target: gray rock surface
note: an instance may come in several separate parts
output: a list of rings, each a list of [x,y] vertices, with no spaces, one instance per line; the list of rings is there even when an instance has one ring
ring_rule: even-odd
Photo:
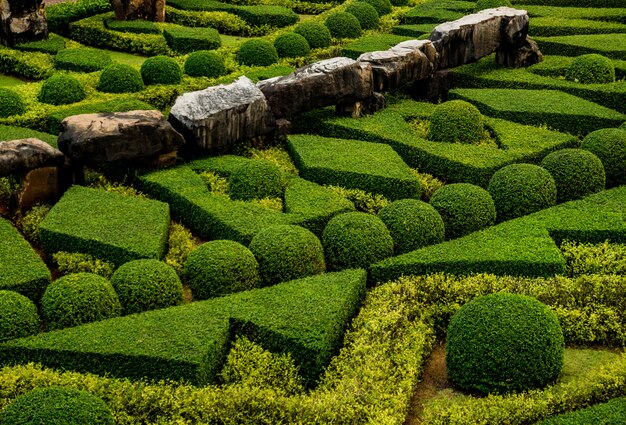
[[[529,37],[527,37],[526,41],[519,49],[515,50],[498,49],[496,56],[496,62],[501,65],[508,67],[514,68],[527,67],[543,61],[543,56],[536,42]]]
[[[140,19],[158,22],[164,22],[165,18],[165,0],[111,0],[112,7],[114,9],[117,20],[131,20]]]
[[[0,0],[0,43],[11,46],[18,43],[41,40],[48,38],[48,30],[46,18],[44,10],[45,6],[43,0]]]
[[[4,142],[0,142],[0,176],[26,172],[40,167],[61,166],[65,163],[65,157],[62,152],[52,147],[48,144],[36,138],[29,138]]]

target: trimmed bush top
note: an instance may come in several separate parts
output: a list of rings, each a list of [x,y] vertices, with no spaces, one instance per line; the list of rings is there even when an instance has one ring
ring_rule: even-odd
[[[584,84],[598,84],[611,83],[615,82],[615,68],[611,59],[598,54],[587,54],[575,58],[567,69],[565,75],[566,79]]]
[[[605,129],[597,130],[587,135],[581,144],[581,148],[589,151],[599,157],[603,164],[606,176],[606,183],[607,187],[611,187],[626,184],[626,125],[623,124],[619,129]]]
[[[31,300],[22,295],[12,291],[0,290],[0,342],[11,339],[23,337],[38,333],[40,325],[36,306]]]
[[[597,53],[613,59],[626,60],[626,34],[593,34],[547,37],[536,37],[535,39],[541,47],[543,54],[553,55],[576,56],[593,53]]]
[[[161,84],[180,84],[182,77],[182,72],[178,63],[174,58],[163,56],[154,56],[147,59],[141,66],[140,70],[143,80],[146,85]]]
[[[15,115],[20,115],[26,112],[26,107],[24,102],[19,94],[12,90],[4,88],[0,88],[0,118],[4,118],[9,117]]]
[[[104,51],[90,48],[79,48],[75,49],[67,49],[61,50],[55,55],[54,60],[56,68],[80,72],[92,72],[100,70],[112,63],[112,59],[108,53]]]
[[[553,177],[557,188],[557,201],[562,202],[579,199],[584,197],[590,194],[604,190],[606,181],[604,168],[600,159],[591,152],[583,149],[564,149],[552,153],[546,156],[541,162],[541,166],[547,170]]]
[[[283,174],[277,166],[267,161],[261,160],[250,160],[235,168],[229,178],[228,183],[228,190],[229,194],[232,199],[247,200],[267,198],[282,198],[284,192],[285,184]]]
[[[483,117],[480,112],[475,106],[468,102],[460,100],[453,100],[442,103],[436,106],[430,117],[430,123],[428,139],[436,142],[477,144],[484,136],[485,129]]]
[[[298,33],[292,32],[294,33],[286,33],[278,36],[274,42],[275,47],[280,58],[281,57],[299,57],[308,55],[310,48],[306,38]]]
[[[86,93],[80,81],[70,74],[57,73],[45,80],[41,86],[38,96],[38,100],[43,103],[54,105],[62,105],[74,103],[84,100],[86,97]]]
[[[323,48],[331,45],[332,37],[328,28],[321,23],[317,22],[306,21],[297,25],[294,32],[302,35],[308,42],[311,48]]]
[[[164,30],[164,35],[170,48],[176,52],[183,54],[201,50],[213,50],[221,47],[221,39],[217,30],[213,28],[198,28],[180,27],[169,27]]]
[[[187,75],[194,77],[202,77],[215,78],[225,74],[227,71],[224,63],[224,59],[218,54],[212,51],[201,50],[192,53],[189,55],[184,64],[184,70]]]
[[[252,40],[248,40],[241,44],[237,53],[237,61],[241,64],[251,66],[268,66],[278,62],[278,54],[273,44],[267,40],[259,39],[254,39]]]
[[[132,33],[145,34],[160,34],[161,32],[155,22],[138,19],[125,21],[120,21],[116,19],[107,19],[103,21],[106,28],[115,31]]]
[[[121,64],[113,64],[106,67],[102,72],[97,89],[102,92],[111,93],[123,93],[140,91],[144,89],[144,84],[140,72],[135,68],[129,65]]]
[[[327,17],[325,25],[329,30],[332,36],[332,37],[341,39],[344,38],[356,38],[360,36],[362,32],[361,26],[357,18],[352,14],[345,12],[337,12]]]

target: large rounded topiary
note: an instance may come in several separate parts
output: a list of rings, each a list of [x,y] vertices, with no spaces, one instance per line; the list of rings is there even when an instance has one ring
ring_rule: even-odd
[[[215,52],[206,50],[202,50],[191,53],[186,60],[184,64],[184,69],[186,74],[193,77],[202,77],[215,78],[225,74],[226,70],[225,64],[223,58]]]
[[[394,244],[391,234],[381,219],[370,214],[359,212],[351,212],[338,215],[332,218],[325,227],[322,237],[323,245],[329,268],[336,270],[351,268],[364,268],[393,254]]]
[[[380,17],[392,12],[392,6],[390,0],[361,0],[371,5],[375,8],[378,13]]]
[[[260,160],[250,160],[235,170],[228,179],[228,191],[231,198],[241,200],[261,199],[268,197],[282,197],[284,190],[284,182],[282,173],[278,167],[268,161]]]
[[[260,285],[259,265],[251,251],[244,246],[236,242],[227,240],[218,240],[205,243],[192,251],[186,259],[184,273],[194,298],[200,300],[255,288]]]
[[[330,47],[332,40],[332,36],[328,28],[321,23],[317,22],[306,21],[298,25],[293,31],[303,36],[308,41],[310,48],[319,48]]]
[[[165,56],[155,56],[147,59],[142,65],[140,70],[143,80],[146,85],[163,84],[180,84],[182,77],[182,73],[178,62],[173,58]]]
[[[291,33],[286,33],[279,36],[274,40],[274,45],[280,58],[287,57],[294,57],[305,56],[310,52],[310,47],[306,39],[298,33],[293,32]]]
[[[362,29],[373,29],[378,27],[379,23],[379,17],[378,13],[374,7],[370,4],[363,1],[359,1],[350,5],[346,8],[346,12],[354,15],[358,19]]]
[[[124,264],[116,270],[111,279],[111,283],[119,298],[124,314],[130,314],[178,305],[183,302],[183,286],[177,274],[173,268],[163,262],[153,259],[142,259],[128,262]]]
[[[356,38],[361,35],[362,29],[358,19],[353,15],[346,12],[338,12],[331,15],[326,19],[325,24],[334,38]]]
[[[26,297],[13,291],[0,290],[0,342],[6,340],[22,337],[34,334],[39,331],[39,318],[36,307],[32,301]]]
[[[457,386],[467,391],[485,394],[496,393],[504,393],[541,388],[557,379],[563,366],[564,346],[564,337],[556,315],[547,307],[536,299],[520,295],[504,293],[497,293],[477,298],[464,305],[452,318],[448,328],[446,342],[446,363],[450,380]]]
[[[445,241],[445,235],[444,223],[440,215],[435,208],[424,202],[414,199],[404,199],[393,202],[380,210],[378,216],[387,227],[393,239],[396,254],[401,254],[429,245]]]
[[[452,100],[436,106],[430,118],[430,123],[428,139],[436,142],[476,144],[484,137],[485,130],[483,117],[479,110],[473,105],[463,100]]]
[[[58,329],[106,319],[120,315],[121,309],[118,297],[109,281],[103,277],[90,273],[77,273],[64,276],[53,282],[46,288],[41,302],[42,313],[47,323],[49,329]]]
[[[3,88],[0,88],[0,118],[5,118],[14,115],[20,115],[26,112],[25,104],[19,94],[11,90]]]
[[[512,7],[510,0],[478,0],[476,3],[475,11],[480,11],[486,9],[496,8],[501,7]]]
[[[55,68],[60,69],[69,70],[79,72],[94,72],[103,69],[112,63],[112,59],[108,53],[104,51],[90,48],[77,48],[75,49],[65,49],[58,51],[54,58]]]
[[[546,156],[541,163],[541,166],[550,172],[556,184],[557,190],[557,202],[563,202],[578,199],[593,193],[598,192],[604,189],[606,180],[604,168],[600,159],[595,155],[587,150],[579,149],[562,149]]]
[[[242,43],[237,53],[237,62],[244,65],[253,66],[268,66],[278,62],[278,54],[273,44],[267,40],[259,39],[254,39]]]
[[[127,93],[136,92],[144,89],[144,84],[140,72],[132,66],[123,64],[113,64],[108,66],[102,71],[97,89],[102,92],[111,93]]]
[[[582,142],[581,148],[589,151],[596,155],[601,161],[605,169],[607,187],[612,187],[626,184],[626,125],[623,129],[605,129],[597,130],[587,135]]]
[[[444,186],[435,192],[429,203],[440,213],[445,225],[446,238],[451,239],[460,237],[492,225],[495,223],[496,215],[496,211],[494,203],[489,193],[483,188],[467,183],[457,183]]]
[[[599,54],[587,54],[575,58],[566,70],[565,76],[567,80],[578,82],[584,84],[597,84],[614,82],[616,77],[615,72],[615,68],[611,60]]]
[[[264,284],[269,285],[283,281],[291,280],[325,272],[324,251],[318,238],[310,231],[299,226],[291,225],[275,225],[264,229],[255,235],[248,247],[258,261],[261,277]]]
[[[42,85],[38,96],[38,100],[43,103],[54,105],[63,105],[78,102],[86,98],[86,93],[81,83],[74,77],[68,74],[58,73],[45,80]]]
[[[496,172],[489,181],[488,191],[492,196],[496,209],[498,221],[508,220],[535,212],[556,205],[557,191],[554,180],[549,172],[543,168],[536,165],[526,164],[513,164],[504,167]]]
[[[111,410],[103,400],[88,392],[71,388],[53,387],[41,387],[19,396],[0,412],[0,425],[114,425],[115,423]]]

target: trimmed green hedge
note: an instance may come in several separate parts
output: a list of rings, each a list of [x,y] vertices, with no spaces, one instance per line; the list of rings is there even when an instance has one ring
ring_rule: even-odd
[[[199,28],[177,27],[169,27],[164,30],[164,36],[170,48],[176,52],[182,54],[190,53],[195,51],[204,50],[213,50],[221,47],[221,40],[218,31],[212,28]]]
[[[187,75],[194,77],[202,77],[215,78],[227,73],[227,70],[225,66],[224,60],[218,53],[210,51],[200,50],[190,54],[185,61],[184,66],[184,70]]]
[[[113,64],[108,66],[102,71],[97,88],[98,91],[109,93],[120,93],[135,92],[143,90],[145,87],[140,72],[135,68],[129,65],[121,64]]]
[[[105,13],[111,11],[111,4],[109,0],[78,0],[75,2],[65,2],[52,5],[46,7],[46,15],[49,31],[64,35],[69,35],[69,25],[73,22],[97,14]]]
[[[237,52],[236,60],[242,65],[255,66],[268,66],[278,62],[278,52],[272,43],[264,39],[254,39],[243,42]]]
[[[556,185],[557,193],[557,202],[563,202],[579,199],[594,193],[604,190],[606,179],[604,168],[602,162],[596,155],[589,151],[582,149],[564,149],[552,153],[546,156],[541,162],[541,166],[549,172],[552,176]]]
[[[112,59],[108,53],[100,50],[85,48],[78,48],[74,49],[65,49],[58,52],[54,58],[55,68],[69,70],[79,72],[93,72],[101,70],[112,63]]]
[[[70,74],[57,73],[45,80],[41,86],[37,99],[40,102],[57,106],[75,103],[83,100],[87,97],[84,87],[78,79]]]
[[[430,124],[427,138],[432,141],[446,143],[458,143],[477,144],[484,138],[485,132],[485,128],[484,119],[479,110],[473,104],[460,100],[451,100],[440,104],[435,107],[429,119]]]
[[[56,55],[59,51],[65,49],[66,42],[64,38],[55,34],[51,34],[48,39],[30,42],[25,43],[17,44],[13,47],[17,50],[29,52],[40,52],[52,55]]]
[[[375,34],[371,35],[367,35],[343,46],[341,52],[342,55],[356,60],[361,55],[368,52],[387,50],[401,42],[411,39],[411,36],[398,35],[394,34]]]
[[[26,106],[21,96],[16,92],[10,89],[4,88],[0,88],[0,118],[5,118],[16,115],[20,115],[26,112]]]
[[[611,7],[593,8],[581,6],[582,7],[569,7],[533,5],[524,5],[523,9],[528,11],[531,18],[542,17],[547,17],[569,19],[583,19],[608,22],[613,22],[622,23],[626,18],[626,7],[619,8],[617,7]],[[576,3],[581,3],[577,1]]]
[[[620,129],[605,129],[597,130],[587,135],[582,141],[581,148],[589,151],[599,157],[602,162],[606,176],[606,183],[607,187],[612,187],[626,184],[626,126],[622,125]]]
[[[115,31],[130,33],[143,34],[161,34],[161,31],[157,25],[153,22],[139,19],[133,20],[124,21],[120,21],[116,19],[109,19],[104,21],[105,28]]]
[[[617,424],[623,421],[626,416],[626,398],[617,398],[605,403],[598,404],[579,410],[550,418],[537,423],[537,425],[575,425],[598,424],[608,425],[613,424]]]
[[[622,0],[514,0],[511,2],[515,5],[521,5],[532,4],[546,6],[572,6],[594,8],[616,8],[623,7],[624,5]]]
[[[163,84],[180,84],[182,77],[182,71],[177,61],[173,58],[161,55],[147,58],[141,66],[140,70],[143,80],[146,85]]]
[[[0,72],[12,75],[16,75],[34,79],[43,79],[49,77],[54,71],[54,62],[52,56],[44,53],[36,52],[24,52],[6,47],[0,46]]]
[[[40,323],[37,308],[31,300],[24,296],[13,291],[0,290],[0,341],[23,337],[38,333],[40,328]]]
[[[456,20],[468,14],[473,13],[476,3],[471,1],[437,0],[431,0],[411,9],[407,14],[403,16],[401,20],[403,24],[438,24],[443,22]]]
[[[352,14],[345,12],[335,12],[327,17],[324,24],[329,30],[333,38],[356,38],[360,36],[362,32],[361,26],[357,18]]]
[[[577,56],[585,54],[596,53],[615,59],[626,60],[626,34],[591,34],[549,37],[535,37],[543,54],[552,55]]]
[[[588,19],[570,19],[565,17],[552,16],[548,17],[533,17],[529,29],[529,34],[533,37],[546,37],[591,34],[603,34],[626,33],[626,25],[616,22],[610,22],[596,21]]]
[[[294,32],[303,36],[309,44],[311,48],[323,48],[331,46],[332,37],[327,27],[319,22],[306,21],[299,24],[295,27]]]

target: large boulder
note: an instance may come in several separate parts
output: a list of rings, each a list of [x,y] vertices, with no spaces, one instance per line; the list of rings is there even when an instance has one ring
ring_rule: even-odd
[[[37,168],[55,166],[62,166],[65,161],[65,157],[63,153],[44,142],[35,138],[24,139],[9,141],[0,143],[0,176],[24,173]]]
[[[43,0],[0,0],[0,43],[11,46],[18,43],[41,40],[48,38],[48,30],[46,18],[44,10],[45,5]]]
[[[141,19],[150,21],[161,22],[165,22],[165,0],[110,0],[116,16],[116,20],[132,20]]]

